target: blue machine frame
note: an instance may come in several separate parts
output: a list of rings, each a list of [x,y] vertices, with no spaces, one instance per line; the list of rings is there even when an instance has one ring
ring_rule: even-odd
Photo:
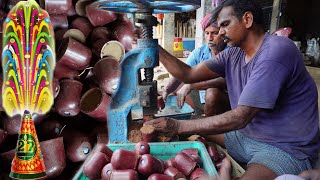
[[[194,10],[200,7],[201,0],[177,0],[165,1],[161,0],[157,1],[151,0],[133,0],[129,1],[109,0],[99,0],[92,3],[101,8],[110,11],[140,14],[148,14],[147,19],[142,23],[146,29],[146,36],[142,39],[138,39],[138,48],[127,53],[122,61],[120,65],[121,71],[120,79],[118,83],[117,89],[113,95],[111,103],[108,110],[108,120],[107,120],[109,139],[110,143],[128,143],[128,130],[129,120],[131,120],[131,109],[135,106],[139,106],[148,107],[148,103],[145,96],[152,96],[148,90],[149,87],[143,88],[139,82],[141,78],[139,73],[141,68],[147,68],[152,69],[159,64],[159,52],[157,39],[152,39],[152,27],[155,24],[150,23],[150,17],[152,14],[165,13],[174,13]],[[144,102],[140,100],[144,98]]]

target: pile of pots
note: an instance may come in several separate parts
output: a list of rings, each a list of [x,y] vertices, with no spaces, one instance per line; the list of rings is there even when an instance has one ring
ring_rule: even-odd
[[[55,32],[56,48],[56,64],[53,81],[55,100],[51,111],[45,115],[34,114],[33,117],[41,147],[48,179],[71,179],[75,172],[84,161],[96,143],[108,144],[107,122],[107,107],[116,88],[119,75],[119,64],[125,53],[135,47],[136,40],[139,36],[139,30],[133,24],[126,14],[118,14],[100,9],[92,5],[92,0],[37,0],[41,7],[48,12]],[[21,116],[8,117],[1,106],[0,119],[0,179],[7,179],[10,172],[11,162],[15,154],[15,150],[21,122]],[[9,11],[19,0],[0,0],[0,28],[2,32],[2,25]],[[2,87],[2,74],[0,83]],[[0,37],[2,45],[2,33]]]

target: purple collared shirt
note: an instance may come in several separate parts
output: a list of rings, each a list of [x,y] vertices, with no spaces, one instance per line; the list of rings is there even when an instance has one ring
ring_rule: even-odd
[[[308,158],[317,159],[317,152],[320,148],[319,133],[318,100],[317,88],[312,78],[305,68],[301,54],[293,42],[287,38],[265,34],[263,43],[253,58],[246,64],[245,61],[245,52],[241,49],[236,47],[230,48],[218,54],[219,55],[215,58],[204,63],[213,71],[218,73],[226,79],[229,96],[232,109],[236,108],[239,105],[261,108],[265,110],[258,113],[246,127],[240,130],[245,135],[258,141],[268,143],[277,147],[285,151],[299,159],[304,159]]]

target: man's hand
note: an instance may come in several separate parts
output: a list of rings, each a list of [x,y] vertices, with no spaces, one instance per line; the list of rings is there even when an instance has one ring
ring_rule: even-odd
[[[299,176],[307,180],[319,180],[320,178],[320,171],[319,169],[317,170],[311,170],[303,171],[303,172],[299,174]]]
[[[162,98],[165,103],[168,95],[168,94],[167,90],[163,90],[162,94]]]
[[[160,133],[160,134],[164,134],[165,136],[169,136],[173,137],[173,136],[178,134],[179,127],[180,125],[178,120],[171,118],[166,117],[163,117],[159,118],[145,122],[144,125],[150,125],[154,127],[156,131]]]
[[[185,84],[177,91],[176,95],[177,93],[177,104],[179,108],[183,108],[182,107],[185,101],[186,96],[188,95],[191,90],[191,85],[189,84]]]

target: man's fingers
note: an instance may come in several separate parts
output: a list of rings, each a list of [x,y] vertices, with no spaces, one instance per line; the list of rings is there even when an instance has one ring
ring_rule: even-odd
[[[168,93],[167,92],[163,92],[162,95],[163,100],[165,103],[168,95]]]
[[[178,107],[181,108],[182,108],[182,107],[184,103],[184,96],[182,95],[178,95],[177,99],[178,103]]]

